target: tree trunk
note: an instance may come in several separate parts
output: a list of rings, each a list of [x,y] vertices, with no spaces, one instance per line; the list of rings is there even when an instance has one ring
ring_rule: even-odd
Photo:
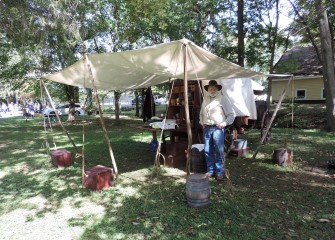
[[[279,0],[276,0],[275,3],[276,16],[275,25],[274,27],[271,26],[269,30],[269,39],[271,56],[270,57],[270,73],[273,73],[274,63],[275,54],[277,38],[278,34],[279,13]]]
[[[245,35],[243,25],[244,27],[244,20],[243,16],[244,12],[244,0],[238,0],[238,8],[237,12],[238,18],[238,65],[244,67],[244,39]]]
[[[279,14],[279,0],[276,0],[276,5],[275,3],[276,9],[276,20],[275,25],[273,30],[272,27],[269,30],[269,39],[271,56],[270,57],[270,73],[273,73],[274,67],[274,61],[276,48],[277,36],[278,32]],[[267,97],[266,101],[268,109],[270,109],[270,107],[272,100],[272,78],[269,78],[268,81]]]
[[[74,121],[75,119],[75,103],[77,99],[76,96],[76,88],[75,86],[65,85],[65,89],[67,97],[69,101],[69,108],[68,121]]]
[[[140,116],[139,111],[139,90],[135,90],[135,116],[138,117]]]
[[[267,95],[266,103],[268,108],[270,108],[270,107],[272,100],[272,78],[270,78],[272,77],[268,78],[268,82]]]
[[[141,116],[143,120],[143,122],[147,121],[145,119],[145,117],[143,113],[143,106],[145,98],[145,88],[142,88],[141,91],[142,100],[141,103],[141,107],[142,111],[141,112]]]
[[[92,89],[88,88],[86,88],[86,96],[87,94],[86,99],[84,105],[87,110],[88,108],[87,114],[92,114],[94,113],[95,115],[95,112],[92,111],[94,111],[92,97],[93,97],[92,93]]]
[[[121,113],[120,104],[121,92],[116,90],[114,91],[115,107],[115,124],[118,125],[120,124],[120,111]]]
[[[329,27],[328,19],[326,9],[324,5],[322,0],[316,0],[316,8],[319,15],[319,23],[320,33],[321,45],[323,72],[324,86],[326,97],[326,109],[327,121],[326,130],[328,131],[335,132],[335,78],[334,61],[334,57],[330,32]]]

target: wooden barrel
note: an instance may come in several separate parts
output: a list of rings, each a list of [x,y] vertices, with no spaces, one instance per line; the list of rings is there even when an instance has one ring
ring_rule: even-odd
[[[188,203],[191,207],[204,207],[210,204],[210,197],[211,191],[208,178],[205,174],[201,174],[197,173],[196,174],[192,174],[187,177],[186,188],[186,195]]]
[[[204,144],[193,144],[191,150],[191,161],[192,171],[195,173],[206,173],[207,171],[207,166],[204,153]]]
[[[65,149],[59,149],[55,150],[50,152],[50,153],[53,165],[57,167],[66,167],[72,165],[73,163],[71,152]]]

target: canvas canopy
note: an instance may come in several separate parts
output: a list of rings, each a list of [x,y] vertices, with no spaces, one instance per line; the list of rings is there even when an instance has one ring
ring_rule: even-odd
[[[88,54],[86,60],[82,59],[65,69],[57,73],[49,75],[46,78],[56,82],[80,87],[93,88],[92,79],[93,78],[97,89],[112,90],[123,90],[143,88],[160,84],[175,79],[184,79],[184,62],[186,58],[186,65],[187,79],[192,80],[197,80],[243,78],[253,78],[264,74],[249,70],[221,58],[198,46],[187,39],[183,39],[146,48],[121,52],[93,54]],[[91,68],[92,74],[90,73],[89,68]]]
[[[84,55],[84,58],[60,72],[46,76],[45,78],[57,82],[74,86],[107,90],[123,90],[143,88],[160,84],[174,79],[195,80],[203,80],[214,79],[216,80],[240,78],[252,78],[264,75],[251,70],[246,69],[221,58],[198,46],[186,39],[176,41],[170,42],[147,48],[122,52]],[[118,172],[110,141],[107,134],[106,127],[103,120],[100,108],[99,113],[114,169],[116,176]],[[192,144],[192,135],[190,122],[186,120],[188,140],[187,169],[188,175],[190,168],[190,151]],[[159,161],[159,154],[156,154],[156,161]],[[61,122],[59,116],[57,115],[59,121]]]

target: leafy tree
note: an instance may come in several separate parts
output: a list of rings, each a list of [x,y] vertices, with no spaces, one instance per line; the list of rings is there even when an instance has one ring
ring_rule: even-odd
[[[8,1],[6,0],[1,2],[1,16],[0,20],[1,24],[1,30],[4,34],[6,41],[10,43],[10,47],[20,60],[13,64],[11,68],[7,68],[2,74],[2,81],[11,82],[13,86],[23,86],[22,81],[26,82],[29,75],[33,78],[40,77],[50,69],[56,69],[63,68],[73,63],[75,59],[73,52],[74,41],[72,37],[76,31],[73,32],[71,15],[69,13],[73,9],[65,7],[62,2],[30,0],[22,1]],[[65,86],[66,93],[73,104],[75,101],[75,88]],[[13,62],[13,56],[8,62]],[[11,71],[14,67],[17,71]],[[68,13],[64,10],[68,8]]]
[[[0,4],[0,41],[5,44],[0,46],[4,54],[0,53],[1,75],[1,81],[11,82],[10,86],[21,86],[20,81],[26,82],[25,77],[29,72],[39,76],[62,69],[70,65],[82,56],[83,47],[86,53],[94,53],[129,50],[167,41],[179,39],[185,37],[206,48],[218,55],[230,61],[237,62],[241,65],[245,62],[247,66],[259,66],[262,71],[272,70],[277,50],[281,47],[288,47],[288,41],[287,32],[278,28],[278,17],[281,13],[281,0],[271,0],[240,1],[232,0],[168,0],[164,1],[158,0],[145,1],[139,0],[102,0],[94,1],[88,0],[76,1],[62,0],[58,1],[46,0],[27,0],[17,1],[3,0]],[[72,102],[77,101],[78,89],[64,85],[64,90],[68,99]],[[55,90],[62,85],[51,83]]]
[[[315,5],[316,9],[319,14],[318,18],[319,20],[319,24],[321,44],[321,50],[323,70],[323,75],[326,97],[327,121],[327,129],[331,131],[335,132],[335,101],[334,103],[335,95],[335,78],[334,55],[334,44],[333,44],[329,28],[329,24],[328,20],[327,11],[325,7],[325,2],[321,0],[316,0]]]
[[[335,131],[335,104],[333,100],[335,97],[335,79],[334,56],[334,41],[335,19],[334,15],[335,11],[334,5],[332,1],[324,0],[310,1],[312,0],[289,0],[293,8],[297,20],[294,26],[297,30],[303,36],[302,43],[311,43],[315,50],[319,59],[323,66],[323,72],[324,86],[326,95],[327,123],[327,130]]]

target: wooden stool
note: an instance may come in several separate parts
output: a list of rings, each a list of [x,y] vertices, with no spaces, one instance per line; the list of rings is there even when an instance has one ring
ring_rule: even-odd
[[[113,169],[101,165],[97,165],[97,166],[85,171],[83,186],[86,188],[90,188],[91,190],[95,190],[99,191],[103,189],[110,188],[108,187],[114,186]]]
[[[50,152],[50,153],[53,165],[57,167],[66,167],[72,165],[73,163],[71,152],[65,149],[59,149],[55,150]]]

